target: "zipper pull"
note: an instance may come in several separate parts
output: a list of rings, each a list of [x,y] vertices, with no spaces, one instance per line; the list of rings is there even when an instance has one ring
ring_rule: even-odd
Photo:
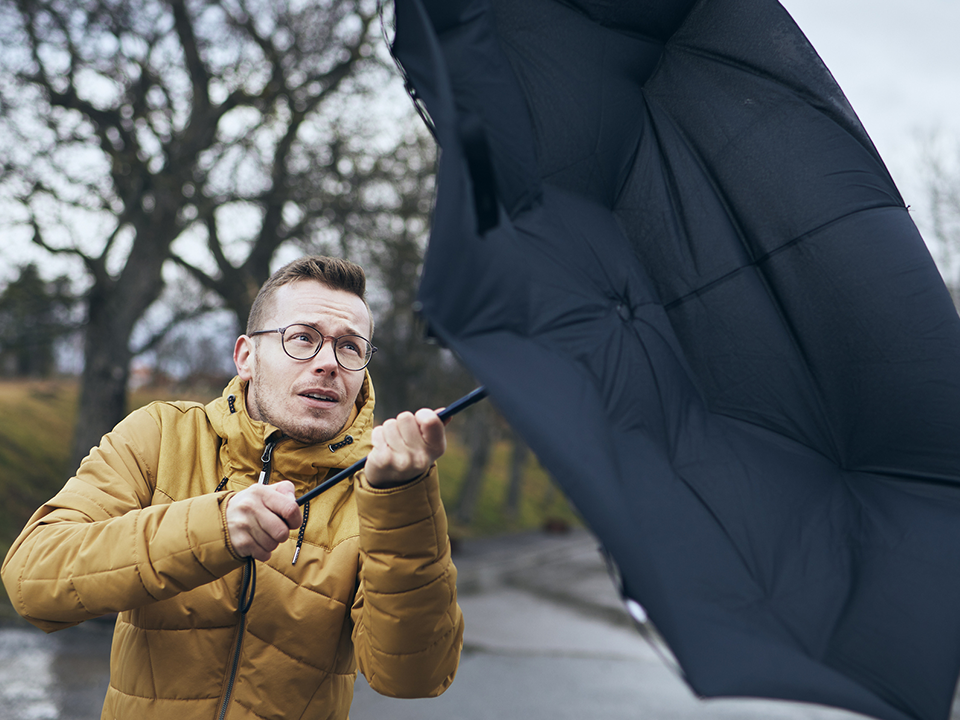
[[[261,472],[258,479],[258,484],[264,485],[269,484],[269,480],[271,471],[272,459],[272,455],[277,442],[276,440],[271,440],[266,443],[264,451],[261,458],[263,465]]]

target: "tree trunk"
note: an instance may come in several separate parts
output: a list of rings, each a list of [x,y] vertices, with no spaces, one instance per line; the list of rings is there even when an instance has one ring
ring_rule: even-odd
[[[519,517],[525,466],[529,457],[530,451],[524,440],[517,434],[513,433],[513,447],[511,457],[507,490],[503,506],[504,515],[509,519],[514,520]]]
[[[105,262],[95,264],[94,284],[88,294],[88,314],[84,334],[84,367],[81,377],[80,396],[71,454],[73,469],[127,413],[127,386],[132,355],[130,342],[134,327],[148,307],[159,297],[163,287],[162,268],[172,242],[179,233],[175,223],[176,209],[158,201],[156,213],[141,218],[130,257],[118,277],[113,278],[106,271]]]
[[[493,426],[486,406],[482,404],[472,409],[468,416],[466,431],[469,459],[456,504],[454,516],[457,521],[465,525],[472,523],[476,514],[482,489],[485,470],[488,463],[493,443]]]
[[[130,336],[118,337],[91,324],[87,327],[84,352],[84,367],[82,372],[77,421],[71,454],[71,471],[76,469],[81,461],[93,447],[99,444],[103,435],[111,430],[125,415],[127,402],[127,384],[129,372],[130,354],[127,345]]]

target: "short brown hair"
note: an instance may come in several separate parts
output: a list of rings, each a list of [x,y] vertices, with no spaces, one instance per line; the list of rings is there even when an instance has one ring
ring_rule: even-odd
[[[364,303],[371,318],[371,339],[373,332],[373,320],[365,296],[366,279],[364,271],[359,265],[343,259],[316,255],[302,257],[280,268],[263,284],[251,307],[246,330],[248,334],[260,329],[269,304],[278,289],[283,286],[299,280],[315,280],[332,289],[349,292],[359,297]]]

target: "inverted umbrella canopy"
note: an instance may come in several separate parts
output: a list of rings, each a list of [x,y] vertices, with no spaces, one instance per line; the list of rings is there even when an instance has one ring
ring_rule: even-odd
[[[437,201],[419,300],[434,332],[461,356],[562,487],[619,567],[625,595],[643,605],[675,655],[692,689],[701,696],[756,696],[824,703],[891,720],[947,718],[960,661],[960,319],[882,161],[832,77],[785,10],[774,0],[397,0],[396,52],[434,121],[442,150]]]

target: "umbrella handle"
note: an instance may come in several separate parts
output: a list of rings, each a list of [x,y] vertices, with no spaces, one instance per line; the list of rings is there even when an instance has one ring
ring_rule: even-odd
[[[297,504],[301,506],[339,482],[351,476],[365,466],[368,457],[365,457],[355,463],[304,494],[297,499]],[[438,413],[440,419],[445,420],[485,398],[488,394],[485,386],[480,386],[449,405]]]

